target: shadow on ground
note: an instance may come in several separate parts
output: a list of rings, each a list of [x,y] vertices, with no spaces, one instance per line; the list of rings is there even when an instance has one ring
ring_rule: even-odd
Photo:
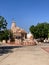
[[[23,46],[0,46],[0,56],[4,55],[2,54],[12,53],[13,52],[12,49],[15,48],[21,48]]]

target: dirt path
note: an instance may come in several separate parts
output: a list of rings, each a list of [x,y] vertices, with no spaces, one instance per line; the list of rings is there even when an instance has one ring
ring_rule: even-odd
[[[46,45],[43,44],[43,45],[38,44],[40,45],[32,46],[27,46],[19,48],[14,48],[12,53],[8,54],[10,55],[8,56],[3,60],[0,62],[0,65],[49,65],[49,53],[48,53],[40,47],[47,47],[48,46],[49,48],[49,43],[48,45],[44,44]],[[3,57],[3,56],[2,55],[2,57]],[[1,58],[0,57],[0,59],[1,59]]]

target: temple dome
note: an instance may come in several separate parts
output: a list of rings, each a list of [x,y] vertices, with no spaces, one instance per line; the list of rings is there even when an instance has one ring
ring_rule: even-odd
[[[33,35],[30,33],[28,33],[27,36],[28,39],[33,38]]]

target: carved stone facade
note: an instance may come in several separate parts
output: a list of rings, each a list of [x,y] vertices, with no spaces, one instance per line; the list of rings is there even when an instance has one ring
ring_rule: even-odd
[[[27,35],[26,31],[15,25],[17,24],[14,22],[12,22],[11,28],[12,34],[13,32],[13,37],[16,39],[22,39],[20,40],[26,39]]]
[[[15,25],[17,24],[14,22],[12,22],[11,29],[11,31],[13,35],[14,41],[15,39],[14,43],[19,46],[22,45],[35,45],[36,44],[34,40],[33,35],[31,33],[27,34],[27,32],[21,28]],[[8,39],[8,43],[10,43],[10,44],[14,42],[10,42]]]

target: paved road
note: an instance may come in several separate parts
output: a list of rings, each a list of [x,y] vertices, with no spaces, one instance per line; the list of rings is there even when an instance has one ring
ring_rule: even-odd
[[[49,65],[49,53],[48,53],[42,49],[40,48],[43,47],[49,47],[49,44],[45,44],[47,43],[43,44],[39,43],[38,45],[34,46],[27,46],[23,47],[15,48],[11,50],[12,52],[5,54],[4,53],[1,57],[0,55],[0,65]]]

